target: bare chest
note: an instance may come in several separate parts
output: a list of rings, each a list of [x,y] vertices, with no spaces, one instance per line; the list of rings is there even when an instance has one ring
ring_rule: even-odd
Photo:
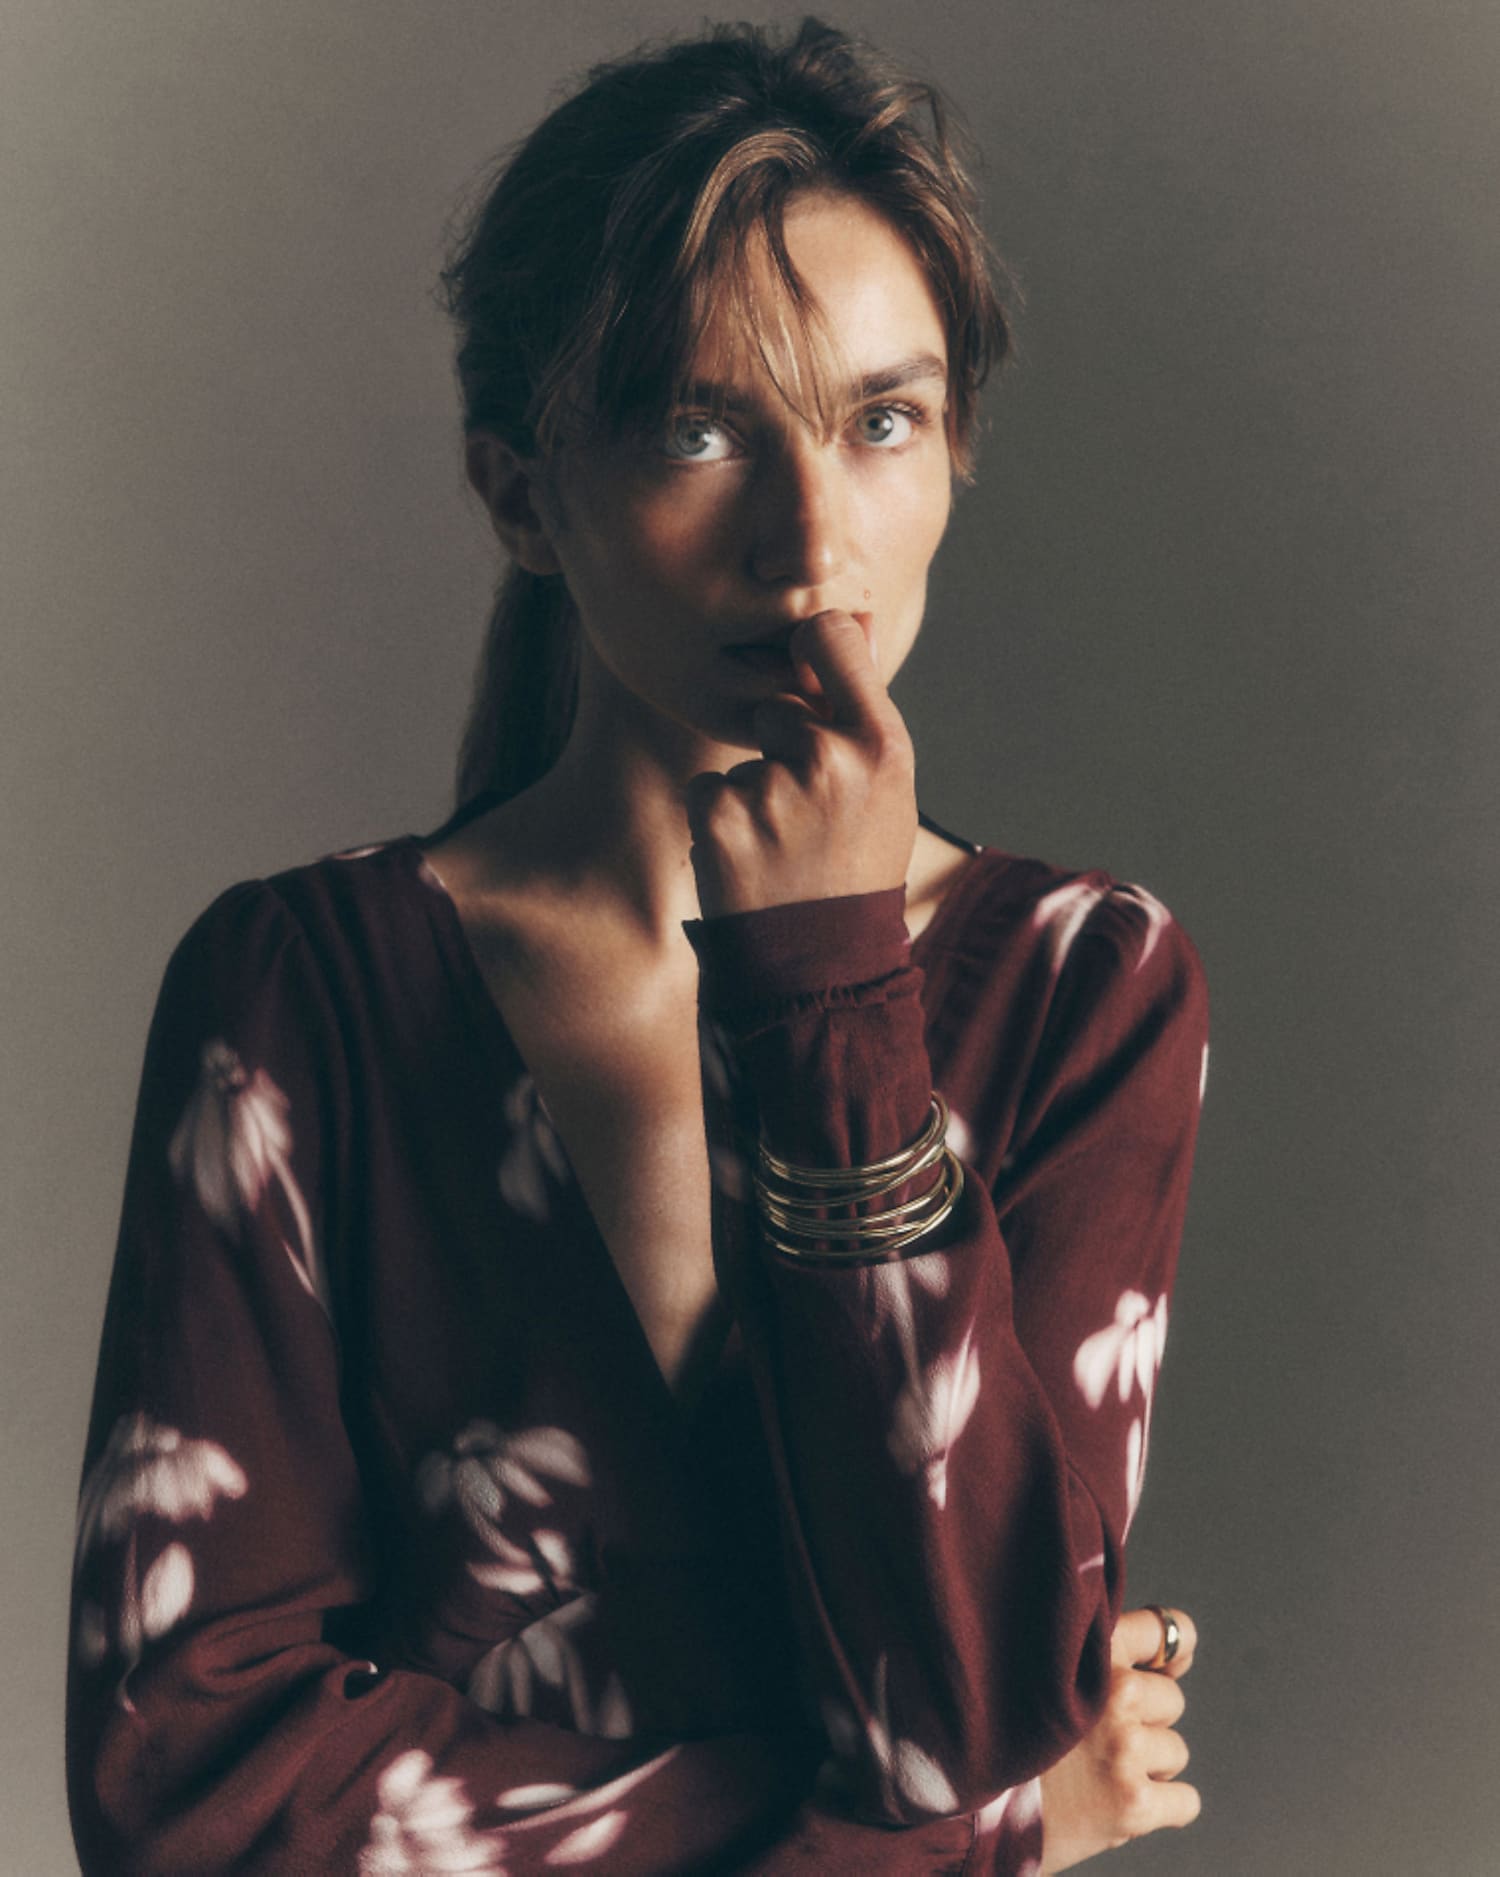
[[[715,1354],[727,1322],[714,1275],[710,1184],[696,1015],[692,1007],[642,1023],[621,1015],[576,1019],[560,999],[540,1008],[514,1002],[513,1035],[565,1149],[581,1193],[666,1383],[676,1394],[691,1394],[699,1368]]]

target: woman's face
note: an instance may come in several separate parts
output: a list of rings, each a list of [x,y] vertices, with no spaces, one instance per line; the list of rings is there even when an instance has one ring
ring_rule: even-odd
[[[906,242],[883,218],[852,197],[810,193],[788,207],[784,236],[793,266],[821,310],[831,344],[825,364],[838,399],[826,437],[791,409],[758,359],[735,352],[722,328],[709,330],[690,374],[706,406],[712,386],[724,388],[725,416],[718,422],[690,403],[675,413],[663,434],[613,446],[569,446],[553,469],[557,501],[548,534],[583,623],[588,681],[624,704],[627,698],[716,743],[755,748],[750,716],[757,701],[794,686],[793,670],[781,649],[793,623],[829,607],[851,612],[866,628],[887,682],[905,660],[922,622],[928,568],[950,514],[951,470],[945,427],[947,364],[945,330],[923,270]],[[769,261],[760,275],[771,295]]]

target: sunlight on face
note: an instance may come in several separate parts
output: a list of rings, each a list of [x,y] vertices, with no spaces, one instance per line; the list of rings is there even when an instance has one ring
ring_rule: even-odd
[[[774,643],[797,620],[831,607],[857,614],[873,637],[887,682],[910,651],[923,615],[928,567],[945,528],[950,506],[951,468],[945,426],[947,363],[945,328],[923,271],[907,242],[879,215],[852,197],[810,193],[788,207],[785,234],[792,263],[822,316],[818,363],[835,396],[826,430],[793,408],[758,358],[721,327],[711,328],[690,366],[694,401],[672,414],[661,435],[614,447],[572,445],[555,466],[563,517],[553,542],[584,626],[583,703],[609,701],[741,750],[755,747],[749,719],[755,703],[789,683]],[[801,406],[797,372],[806,365],[788,334],[776,371]],[[768,261],[758,267],[773,330],[779,291]]]

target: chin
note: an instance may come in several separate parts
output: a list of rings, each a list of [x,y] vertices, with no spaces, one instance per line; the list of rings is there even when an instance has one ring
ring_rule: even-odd
[[[755,735],[752,723],[753,704],[726,704],[713,713],[695,712],[691,720],[683,720],[683,727],[712,744],[737,752],[741,758],[754,758],[762,754],[761,746]]]

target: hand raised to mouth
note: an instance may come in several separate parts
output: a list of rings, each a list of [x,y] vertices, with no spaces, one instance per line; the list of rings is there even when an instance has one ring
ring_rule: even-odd
[[[763,754],[723,772],[704,772],[690,779],[684,790],[701,911],[706,916],[896,887],[905,883],[917,832],[914,753],[906,725],[885,687],[872,653],[869,618],[830,608],[797,625],[787,646],[798,687],[757,704],[751,720]]]

